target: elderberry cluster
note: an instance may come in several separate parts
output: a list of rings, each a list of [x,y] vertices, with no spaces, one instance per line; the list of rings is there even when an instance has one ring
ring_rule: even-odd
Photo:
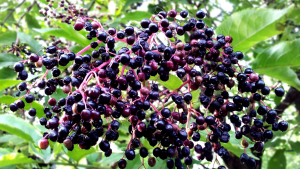
[[[180,169],[193,164],[192,149],[196,152],[198,160],[212,161],[214,152],[224,159],[229,158],[229,152],[221,145],[230,141],[229,131],[235,131],[235,139],[242,139],[241,144],[245,149],[250,145],[245,136],[256,142],[253,149],[259,152],[263,150],[264,142],[273,137],[273,131],[287,131],[288,123],[282,120],[278,123],[276,110],[270,108],[264,103],[264,99],[273,89],[277,96],[281,97],[285,94],[282,88],[274,86],[270,87],[266,86],[262,78],[251,69],[244,67],[238,63],[244,56],[242,52],[233,50],[230,44],[233,40],[231,36],[215,35],[213,29],[206,26],[203,19],[207,13],[199,9],[194,17],[187,18],[188,13],[185,9],[179,13],[172,10],[167,12],[162,11],[148,19],[143,19],[140,23],[140,27],[136,28],[129,26],[122,30],[117,30],[112,27],[105,29],[98,21],[79,16],[74,24],[74,29],[78,31],[85,29],[87,33],[86,38],[91,40],[91,44],[76,54],[66,49],[61,49],[57,46],[48,46],[41,57],[34,53],[27,52],[27,60],[16,63],[14,67],[19,79],[25,81],[29,76],[23,63],[34,63],[37,68],[44,66],[47,70],[45,74],[28,87],[27,82],[22,82],[18,87],[19,91],[28,91],[24,96],[26,103],[32,103],[36,98],[29,92],[33,87],[44,91],[50,98],[44,109],[44,116],[38,121],[49,130],[39,142],[40,148],[45,149],[49,146],[48,140],[61,143],[71,152],[75,145],[82,149],[89,149],[97,144],[108,158],[112,153],[111,142],[118,140],[119,136],[120,121],[125,119],[131,123],[128,129],[131,138],[124,153],[126,158],[119,159],[118,166],[125,169],[128,160],[133,160],[137,154],[143,158],[149,157],[148,162],[149,166],[155,166],[156,158],[167,160],[167,167]],[[167,89],[155,81],[168,82],[169,78],[178,78],[182,80],[182,84],[175,90]],[[256,165],[255,160],[244,153],[240,156],[240,160],[252,168]],[[56,100],[50,96],[60,87],[69,96]],[[10,105],[11,112],[25,107],[25,103],[20,99]],[[152,154],[141,144],[141,138],[145,138],[153,148]],[[72,75],[63,74],[59,68],[70,64]],[[201,130],[208,132],[205,144],[200,144]],[[191,100],[195,97],[201,108],[193,108]],[[264,128],[262,117],[272,126],[272,130]],[[177,36],[189,35],[189,41],[184,43]],[[179,17],[183,18],[185,23],[180,25],[174,21]],[[36,116],[36,110],[32,107],[28,112],[30,116]],[[116,43],[123,43],[124,47],[116,50]],[[52,78],[46,79],[47,72],[51,70]],[[193,96],[192,91],[200,91],[200,96]],[[164,44],[160,38],[166,39],[168,45]],[[237,93],[231,94],[235,86]],[[217,169],[226,169],[223,165]],[[86,53],[90,49],[94,50],[90,53]],[[154,76],[157,80],[149,80]],[[173,105],[172,109],[167,105]]]

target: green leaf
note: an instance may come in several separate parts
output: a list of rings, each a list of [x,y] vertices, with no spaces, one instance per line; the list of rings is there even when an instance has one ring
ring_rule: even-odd
[[[16,42],[16,38],[17,36],[16,31],[7,31],[3,33],[0,33],[0,45],[6,45],[11,46],[13,42]]]
[[[90,41],[85,37],[77,31],[76,32],[72,26],[73,25],[63,24],[65,23],[60,23],[53,21],[54,22],[62,29],[55,28],[39,29],[32,29],[40,33],[47,35],[52,35],[54,36],[66,38],[66,40],[74,41],[75,42],[83,46],[86,46],[90,44]]]
[[[44,108],[43,106],[36,101],[35,101],[33,102],[32,103],[32,107],[36,109],[37,112],[36,117],[38,117],[39,118],[44,116],[43,108]],[[8,105],[19,99],[19,98],[12,97],[12,96],[5,95],[1,97],[0,98],[0,103],[6,104]],[[31,107],[31,105],[29,104],[25,104],[24,110],[29,110]],[[24,98],[20,99],[23,100],[25,103],[25,99]]]
[[[127,164],[125,169],[136,169],[140,167],[142,163],[140,158],[141,158],[138,154],[133,160],[129,160],[128,159]]]
[[[128,22],[128,20],[133,21],[137,21],[139,22],[143,19],[148,19],[153,15],[149,13],[144,11],[133,11],[135,12],[131,12],[124,15],[126,16],[120,20],[120,21],[124,23]]]
[[[271,140],[270,140],[264,144],[264,148],[272,147],[273,148],[277,148],[275,147],[282,145],[280,144],[285,144],[286,142],[287,141],[280,138],[277,138],[275,141]]]
[[[0,70],[0,79],[14,79],[17,77],[17,73],[13,70],[15,69],[5,67],[1,69]]]
[[[291,141],[289,143],[293,151],[296,151],[294,152],[299,153],[300,151],[300,147],[299,146],[300,142],[298,141],[295,142]]]
[[[81,149],[77,146],[79,145],[74,145],[74,149],[72,151],[68,151],[64,146],[64,151],[66,152],[67,156],[68,156],[78,162],[78,161],[86,156],[95,152],[96,152],[96,149],[93,147],[92,146],[89,150]]]
[[[13,65],[17,62],[22,60],[21,58],[16,56],[16,55],[8,53],[1,53],[0,56],[0,67],[12,66]],[[1,36],[0,38],[1,40]]]
[[[159,75],[153,76],[151,76],[150,79],[151,80],[155,81],[157,78],[157,82],[165,87],[170,90],[174,90],[178,88],[183,84],[181,79],[180,79],[175,75],[171,74],[169,75],[169,79],[168,81],[164,81],[160,80],[161,79],[157,76]]]
[[[119,160],[123,157],[124,153],[112,153],[110,157],[105,158],[100,161],[100,163],[109,164],[110,164]]]
[[[63,93],[62,89],[59,88],[57,89],[56,90],[51,96],[51,97],[56,99],[57,101],[61,98],[65,98],[69,95],[64,93]]]
[[[36,128],[29,123],[22,119],[12,115],[6,114],[1,114],[0,117],[0,129],[7,132],[18,136],[28,141],[37,143],[40,138],[41,138],[41,134],[36,131]]]
[[[31,142],[29,145],[29,152],[32,153],[43,160],[45,163],[49,163],[52,159],[55,156],[53,155],[55,154],[51,153],[51,149],[50,145],[47,149],[41,149],[37,146],[32,144]]]
[[[40,54],[43,52],[39,51],[43,48],[42,47],[39,43],[40,42],[38,42],[28,34],[21,32],[17,32],[17,36],[19,37],[21,43],[25,43],[29,45],[30,46],[30,50],[34,53],[38,53],[36,54],[40,53]]]
[[[16,15],[13,14],[9,16],[9,15],[11,11],[12,10],[5,10],[7,11],[0,12],[0,17],[1,15],[0,19],[0,23],[5,23],[11,24],[16,23],[16,20],[14,16]],[[8,15],[9,17],[6,19],[6,18]],[[12,12],[15,13],[15,11]],[[5,22],[4,21],[5,19]]]
[[[15,135],[10,134],[6,134],[0,137],[0,143],[7,143],[13,145],[17,145],[21,144],[25,142],[25,140]]]
[[[36,18],[36,17],[33,16],[28,13],[25,14],[25,19],[28,27],[29,29],[36,28],[41,28],[40,24],[39,23]]]
[[[272,169],[276,168],[285,169],[286,167],[286,158],[284,152],[286,150],[276,150],[275,154],[272,157],[269,161],[268,164],[268,169]]]
[[[264,74],[272,77],[282,81],[300,90],[300,82],[296,74],[290,67],[296,67],[300,65],[300,51],[299,47],[300,43],[300,39],[288,42],[282,42],[267,49],[258,55],[253,63],[252,68],[253,68],[255,72]]]
[[[62,150],[62,148],[63,144],[56,142],[55,141],[53,148],[54,157],[55,156],[57,156]]]
[[[7,79],[7,80],[0,79],[0,85],[1,83],[0,90],[1,91],[5,89],[5,88],[13,86],[18,84],[23,81],[17,80],[11,80]]]
[[[265,8],[257,9],[252,9],[254,8],[244,10],[233,14],[229,18],[222,22],[216,30],[217,34],[230,35],[233,39],[232,46],[235,51],[240,51],[244,52],[248,50],[257,43],[279,34],[283,32],[284,28],[284,23],[286,19],[284,16],[291,10],[292,10],[293,6],[281,10],[269,9]]]
[[[196,102],[198,101],[200,93],[201,93],[201,90],[199,89],[197,90],[195,90],[191,92],[192,96],[192,98],[191,103]]]
[[[0,157],[0,167],[8,166],[10,165],[21,164],[30,163],[34,162],[34,160],[21,153],[12,153],[8,154],[5,155],[1,156]]]
[[[89,163],[93,164],[98,161],[99,155],[99,153],[93,153],[89,155],[85,158],[87,159]]]
[[[0,148],[0,156],[1,156],[12,153],[14,151],[12,149],[8,148]]]
[[[234,154],[239,157],[243,152],[244,154],[244,148],[241,146],[240,141],[241,143],[241,139],[237,140],[236,138],[235,140],[235,133],[233,131],[229,131],[230,139],[228,143],[221,143],[221,147],[222,146],[226,149]],[[253,142],[251,140],[246,137],[242,137],[245,139],[249,142],[249,145],[247,149],[246,147],[246,151],[247,155],[257,160],[260,159],[258,158],[252,154],[251,150],[249,149],[254,146]]]

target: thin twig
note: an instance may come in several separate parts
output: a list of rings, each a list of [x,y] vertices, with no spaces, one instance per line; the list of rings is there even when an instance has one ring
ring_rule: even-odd
[[[23,0],[20,4],[13,9],[11,9],[11,12],[7,15],[2,24],[4,24],[7,19],[14,13],[12,12],[15,12],[17,8],[19,8],[22,4],[26,2],[26,0]]]

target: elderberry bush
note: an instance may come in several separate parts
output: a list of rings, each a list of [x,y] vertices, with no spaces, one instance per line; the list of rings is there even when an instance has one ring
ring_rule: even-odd
[[[23,80],[18,86],[19,92],[26,91],[28,92],[15,102],[10,104],[10,110],[14,112],[24,108],[26,104],[30,104],[36,99],[31,89],[43,91],[45,95],[50,97],[44,109],[44,117],[39,119],[40,124],[49,130],[39,142],[40,149],[46,149],[49,145],[49,140],[61,143],[71,152],[75,145],[82,149],[89,149],[93,146],[98,146],[107,158],[112,154],[111,143],[118,140],[121,121],[126,120],[131,123],[128,129],[130,140],[124,152],[124,157],[118,161],[119,168],[125,168],[128,160],[134,160],[136,156],[147,157],[149,166],[154,167],[157,159],[166,160],[167,167],[180,169],[193,164],[192,148],[199,160],[212,161],[214,152],[223,159],[229,158],[229,152],[221,145],[230,141],[229,131],[235,131],[235,139],[240,139],[242,146],[246,149],[249,145],[246,137],[255,142],[254,150],[259,152],[263,151],[265,141],[272,139],[274,131],[287,131],[288,123],[277,116],[277,111],[265,105],[264,98],[272,92],[281,98],[284,94],[284,89],[274,86],[266,86],[262,78],[251,69],[243,66],[238,62],[244,58],[243,52],[234,50],[230,45],[234,39],[227,35],[216,35],[213,29],[206,26],[203,19],[207,13],[199,9],[193,18],[186,10],[179,12],[172,10],[167,12],[162,11],[148,19],[143,19],[138,27],[129,26],[122,30],[118,30],[112,27],[106,29],[96,20],[85,17],[83,13],[75,13],[76,21],[73,28],[77,31],[85,29],[87,39],[91,40],[91,44],[76,54],[67,49],[61,49],[57,46],[49,46],[44,50],[44,54],[40,56],[29,51],[22,51],[25,55],[26,59],[15,64],[14,68],[18,75],[18,79]],[[28,77],[28,71],[32,72],[33,62],[36,69],[46,68],[46,73],[31,84],[25,82]],[[176,90],[170,90],[157,83],[157,79],[163,82],[167,82],[173,77],[181,79],[182,83]],[[239,159],[251,168],[255,167],[256,161],[243,152]],[[59,87],[69,96],[57,100],[51,96]],[[71,63],[72,74],[61,73],[60,67],[69,65]],[[154,149],[150,152],[141,142],[141,138],[145,138]],[[200,144],[201,130],[207,131],[207,136],[205,144]],[[184,35],[189,35],[189,41],[185,43],[177,38]],[[27,113],[31,116],[35,116],[37,112],[33,106]],[[193,108],[193,97],[200,103],[200,108]],[[124,46],[120,50],[115,50],[118,41],[123,42]],[[184,20],[185,24],[178,24],[176,19],[180,17]],[[191,92],[200,90],[200,96],[193,96]],[[264,128],[264,121],[273,127],[269,129]],[[65,22],[70,24],[74,16],[70,16]],[[167,45],[161,41],[159,35],[168,41]],[[90,49],[94,50],[88,54],[82,54]],[[52,78],[46,78],[48,73],[52,73]],[[217,169],[226,169],[223,165]],[[149,80],[154,76],[156,80]],[[20,99],[24,97],[25,103]],[[172,109],[167,105],[173,105]]]

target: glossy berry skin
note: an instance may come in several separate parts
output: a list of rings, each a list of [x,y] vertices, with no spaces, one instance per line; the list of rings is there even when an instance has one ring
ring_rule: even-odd
[[[134,150],[128,149],[126,150],[125,151],[125,155],[128,160],[133,160],[135,158],[135,154]]]
[[[159,29],[157,24],[155,23],[150,23],[149,25],[149,29],[152,33],[156,33]]]
[[[18,107],[16,103],[11,103],[10,105],[10,109],[13,113],[14,112],[18,110]]]
[[[283,88],[279,87],[275,89],[275,92],[276,96],[281,97],[284,95],[284,91]]]
[[[120,39],[124,39],[126,35],[125,32],[121,31],[120,30],[117,34],[117,38]]]
[[[36,109],[32,108],[30,110],[29,108],[28,114],[31,116],[35,116],[37,112],[36,113]]]
[[[204,18],[206,14],[204,11],[200,10],[196,12],[196,17],[200,19]]]
[[[272,139],[273,137],[273,132],[270,130],[265,130],[264,133],[264,137],[268,139]]]
[[[118,161],[118,164],[119,168],[123,169],[126,168],[127,164],[126,160],[122,159]]]
[[[288,123],[285,121],[280,121],[279,124],[278,129],[279,127],[279,130],[283,132],[287,130],[288,128]]]
[[[139,152],[140,152],[140,156],[143,158],[147,157],[148,155],[148,150],[144,147],[142,147]]]
[[[162,116],[166,118],[170,117],[171,113],[171,112],[168,108],[164,108],[161,112]]]
[[[247,163],[248,162],[248,158],[249,158],[247,154],[243,153],[240,157],[240,161],[243,163]]]
[[[99,145],[100,149],[104,152],[108,151],[110,148],[110,146],[108,142],[106,141],[101,141]]]
[[[183,9],[180,13],[180,15],[182,18],[186,18],[188,15],[188,11],[184,10]]]
[[[20,71],[24,70],[24,66],[23,63],[19,62],[18,62],[14,64],[14,70],[17,72],[22,72]]]
[[[142,27],[143,28],[148,28],[150,23],[152,22],[148,19],[143,19],[140,24]]]

